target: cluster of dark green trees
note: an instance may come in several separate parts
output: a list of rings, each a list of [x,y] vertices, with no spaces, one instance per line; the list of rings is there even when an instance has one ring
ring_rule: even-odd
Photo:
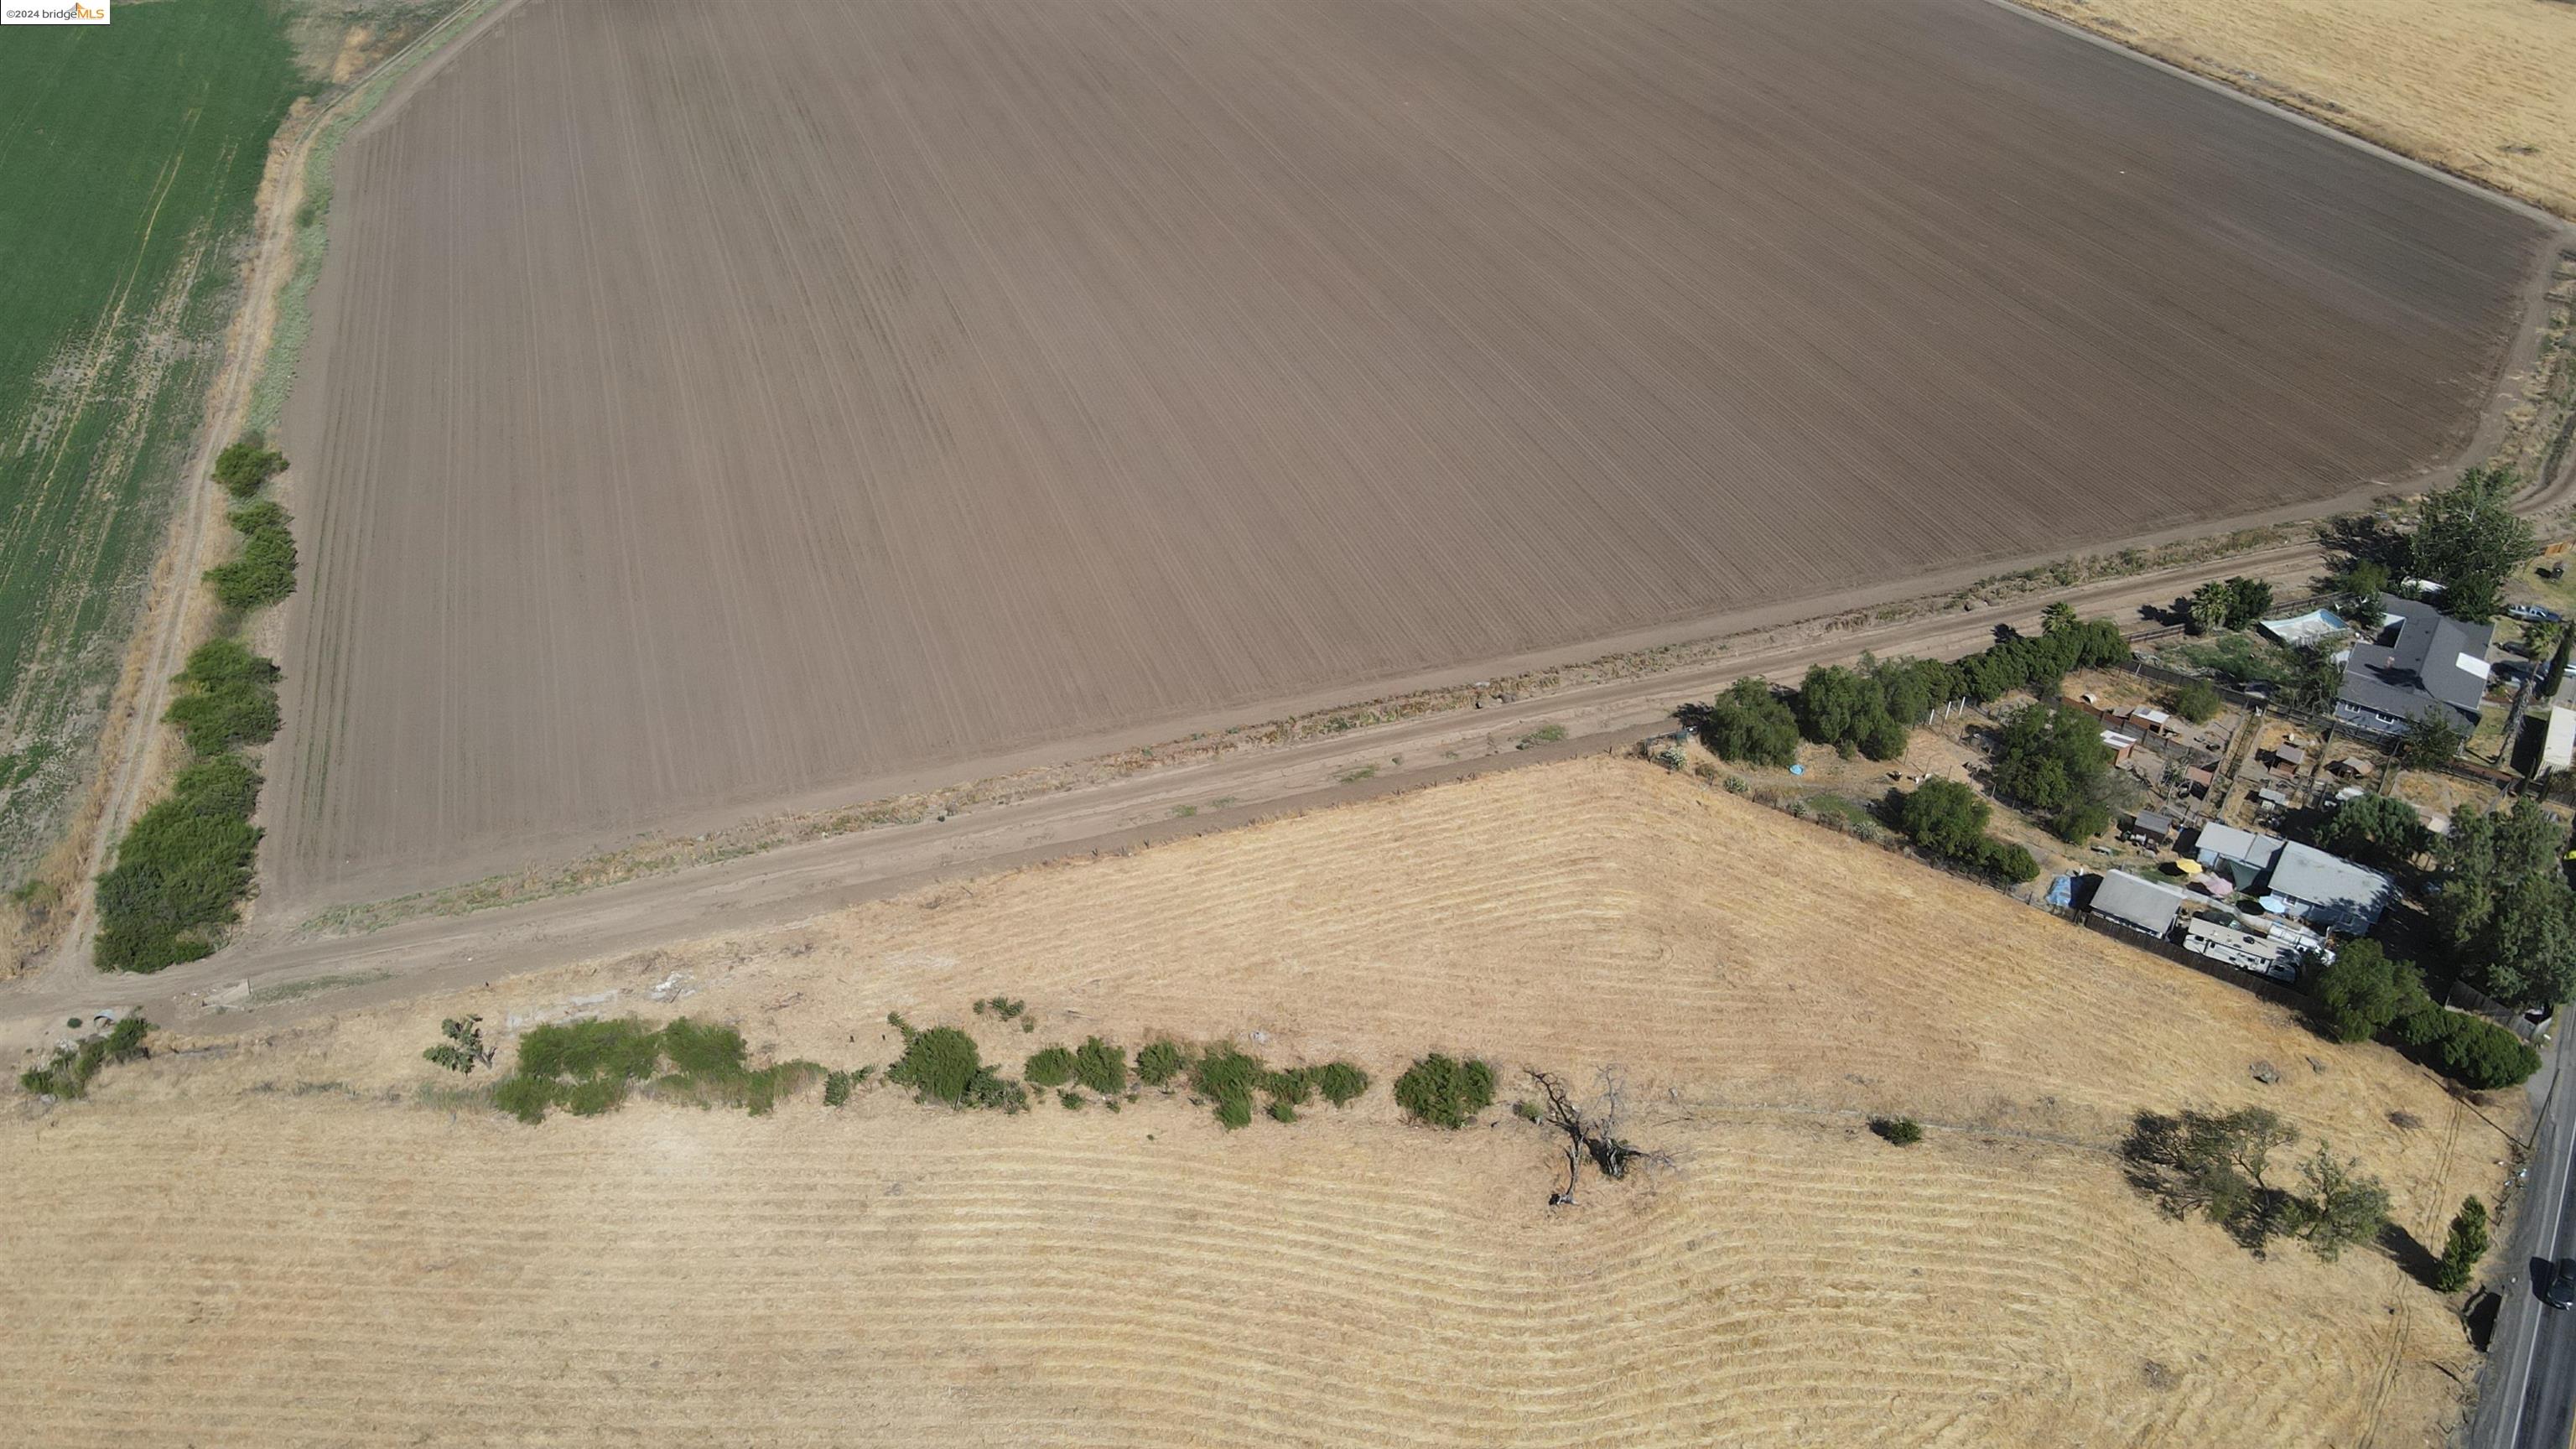
[[[2269,583],[2241,576],[2204,583],[2185,602],[2184,612],[2187,631],[2193,634],[2244,628],[2261,619],[2274,603],[2274,590]]]
[[[2348,519],[2331,526],[2326,542],[2343,552],[2346,562],[2329,580],[2342,616],[2366,630],[2382,621],[2379,597],[2407,577],[2424,579],[2442,587],[2436,602],[2445,613],[2472,622],[2488,622],[2503,610],[2506,584],[2539,553],[2539,540],[2532,524],[2511,511],[2521,481],[2511,469],[2493,463],[2469,470],[2455,485],[2424,495],[2397,528]]]
[[[2417,872],[2425,861],[2427,919],[2438,966],[2492,998],[2520,1008],[2556,1004],[2576,995],[2576,892],[2570,889],[2563,859],[2567,832],[2535,802],[2525,798],[2500,811],[2460,814],[2444,837],[2427,830],[2411,806],[2389,797],[2366,795],[2341,803],[2310,835],[2320,847],[2387,871]],[[2417,967],[2388,957],[2377,942],[2359,939],[2339,948],[2336,960],[2313,973],[2320,1027],[2337,1039],[2353,1043],[2385,1035],[2425,1064],[2472,1088],[2489,1089],[2521,1083],[2537,1069],[2540,1056],[2510,1030],[2477,1016],[2447,1010],[2433,1000]]]
[[[1986,833],[1992,808],[1972,787],[1957,781],[1932,778],[1910,792],[1891,789],[1881,810],[1890,823],[1909,837],[1916,847],[1932,858],[2010,883],[2028,882],[2038,875],[2038,864],[2027,848],[1995,839]]]
[[[2521,484],[2511,469],[2492,464],[2469,470],[2455,486],[2425,495],[2415,507],[2411,530],[2391,548],[2411,575],[2443,585],[2439,603],[2445,613],[2472,622],[2490,621],[2504,608],[2504,585],[2539,553],[2539,542],[2532,524],[2511,511],[2510,505]]]
[[[2472,1089],[2487,1090],[2519,1084],[2535,1072],[2541,1061],[2536,1051],[2507,1028],[2473,1015],[2447,1010],[2429,995],[2420,972],[2411,964],[2389,958],[2377,942],[2359,938],[2338,948],[2334,962],[2317,969],[2312,982],[2319,1028],[2332,1038],[2348,1044],[2385,1035],[2426,1065]]]
[[[2053,834],[2072,844],[2087,840],[2107,829],[2119,799],[2119,783],[2111,768],[2115,752],[2101,740],[2101,722],[2084,712],[2062,704],[2034,703],[2015,713],[1997,733],[1993,745],[1989,778],[1997,796],[2047,820]]]
[[[2390,1196],[2377,1178],[2361,1174],[2355,1161],[2337,1158],[2323,1145],[2301,1164],[2298,1188],[2272,1183],[2272,1156],[2298,1142],[2298,1131],[2267,1109],[2250,1107],[2223,1114],[2186,1111],[2176,1115],[2141,1113],[2124,1148],[2131,1182],[2175,1217],[2200,1216],[2222,1227],[2249,1249],[2261,1254],[2274,1239],[2296,1239],[2330,1262],[2344,1250],[2376,1240],[2386,1221]]]
[[[251,890],[259,830],[250,823],[263,779],[243,751],[271,740],[280,726],[276,665],[229,635],[208,642],[191,653],[165,717],[181,734],[192,756],[167,796],[138,817],[118,844],[114,864],[98,883],[99,932],[94,960],[101,969],[149,972],[208,954]],[[238,613],[275,603],[293,593],[296,554],[285,510],[273,501],[260,499],[231,510],[230,518],[245,535],[242,554],[206,575],[219,600]],[[215,480],[236,498],[249,498],[287,465],[283,457],[254,436],[232,444],[217,457]]]
[[[262,435],[252,433],[234,442],[220,452],[214,464],[213,475],[216,482],[236,499],[248,499],[287,467],[287,460],[282,453],[268,447]]]
[[[2563,858],[2568,846],[2567,832],[2533,799],[2521,798],[2505,810],[2457,815],[2432,851],[2438,876],[2427,909],[2448,960],[2464,978],[2490,997],[2519,1006],[2565,1003],[2576,994],[2576,892],[2570,892]]]
[[[286,510],[273,500],[262,500],[231,509],[227,519],[244,538],[240,555],[206,574],[220,601],[233,609],[246,611],[278,602],[291,594],[295,586],[296,550]],[[218,455],[214,468],[215,481],[236,499],[249,500],[288,465],[284,455],[267,446],[263,438],[254,433],[231,444]]]
[[[1711,704],[1685,706],[1680,716],[1716,754],[1734,763],[1781,767],[1792,764],[1800,738],[1877,760],[1894,759],[1904,751],[1911,731],[1944,702],[1963,699],[1983,704],[2021,690],[2052,701],[2064,676],[2074,670],[2127,661],[2131,650],[2115,624],[2106,619],[2080,620],[2067,605],[2051,605],[2039,635],[2012,634],[1985,650],[1954,662],[1912,658],[1877,660],[1865,656],[1858,667],[1818,666],[1785,699],[1760,678],[1742,679]]]

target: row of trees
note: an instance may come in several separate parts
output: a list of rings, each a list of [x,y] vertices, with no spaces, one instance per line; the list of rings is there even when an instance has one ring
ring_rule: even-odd
[[[2421,972],[2411,964],[2388,957],[2378,942],[2358,938],[2338,948],[2334,961],[2318,970],[2312,983],[2319,1028],[2333,1039],[2354,1044],[2385,1035],[2431,1068],[2473,1089],[2486,1090],[2516,1085],[2535,1073],[2541,1062],[2536,1051],[2507,1028],[2477,1016],[2448,1010],[2428,994]]]
[[[97,882],[99,929],[93,959],[101,969],[150,972],[207,955],[252,889],[254,859],[261,832],[250,822],[264,780],[244,751],[271,739],[278,729],[277,666],[228,634],[192,652],[164,718],[179,731],[192,756],[166,797],[142,812],[118,843],[114,864]],[[206,575],[219,600],[237,613],[275,603],[293,592],[296,557],[285,511],[273,501],[257,500],[231,510],[230,518],[246,537],[242,554]],[[235,442],[217,457],[215,480],[236,498],[249,498],[286,466],[285,458],[254,437]]]
[[[1965,699],[1983,704],[2021,690],[2053,702],[2065,675],[2078,669],[2127,661],[2131,650],[2115,624],[2106,619],[2082,620],[2063,603],[2050,606],[2039,635],[2012,634],[1985,650],[1954,662],[1915,658],[1880,660],[1865,656],[1857,667],[1818,666],[1785,698],[1760,678],[1738,680],[1710,706],[1685,706],[1680,715],[1717,754],[1731,762],[1776,767],[1791,765],[1800,738],[1880,761],[1901,756],[1912,730],[1944,702]]]

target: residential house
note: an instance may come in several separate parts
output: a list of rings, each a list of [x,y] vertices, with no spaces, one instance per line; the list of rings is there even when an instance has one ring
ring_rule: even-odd
[[[2196,858],[2212,873],[2223,873],[2241,891],[2260,891],[2267,909],[2321,928],[2356,935],[2368,932],[2398,893],[2387,876],[2310,846],[2215,823],[2201,828],[2194,845]]]
[[[2464,736],[2475,731],[2489,680],[2487,653],[2492,643],[2492,625],[2463,623],[2425,604],[2382,594],[2387,621],[2373,641],[2357,643],[2350,652],[2334,714],[2340,725],[2379,738],[2399,737],[2421,716],[2434,713],[2448,719]]]

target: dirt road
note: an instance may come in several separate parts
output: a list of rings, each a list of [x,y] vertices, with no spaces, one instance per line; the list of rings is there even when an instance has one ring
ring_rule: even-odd
[[[293,997],[247,1015],[254,1022],[291,1020],[718,932],[779,924],[935,882],[1079,853],[1115,851],[1459,777],[1617,746],[1670,727],[1670,710],[1749,673],[1792,679],[1810,665],[1874,653],[1962,654],[1985,646],[1999,625],[2032,626],[2054,596],[2088,613],[2132,620],[2208,579],[2243,573],[2298,587],[2314,577],[2322,556],[2303,544],[1985,609],[1871,629],[1755,641],[1720,662],[1378,726],[1197,763],[1146,769],[1116,781],[912,825],[885,826],[513,907],[408,921],[362,937],[302,936],[273,923],[210,959],[141,979],[63,972],[0,997],[0,1050],[22,1047],[69,1011],[109,1003],[140,1004],[157,1019],[191,1020],[214,994]],[[1521,749],[1523,738],[1549,723],[1565,727],[1568,740]]]

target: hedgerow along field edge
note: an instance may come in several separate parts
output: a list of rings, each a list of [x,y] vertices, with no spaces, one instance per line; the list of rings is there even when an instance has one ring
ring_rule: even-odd
[[[304,88],[278,11],[261,0],[193,0],[186,4],[127,7],[109,27],[14,27],[0,43],[0,254],[10,257],[14,285],[0,291],[0,678],[0,886],[15,887],[51,840],[92,754],[162,523],[168,516],[238,289],[235,259],[252,217],[270,138]]]

